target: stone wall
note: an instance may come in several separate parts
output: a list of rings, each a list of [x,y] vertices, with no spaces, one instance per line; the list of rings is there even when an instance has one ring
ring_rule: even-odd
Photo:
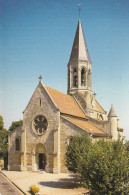
[[[41,144],[46,148],[46,171],[51,172],[57,172],[58,147],[55,152],[54,149],[54,139],[56,139],[56,143],[58,143],[58,136],[59,116],[59,112],[48,95],[41,83],[40,82],[30,101],[24,113],[23,119],[23,123],[24,135],[24,140],[26,136],[26,143],[24,143],[22,150],[25,151],[25,146],[26,148],[26,155],[27,153],[26,159],[23,164],[26,164],[26,170],[31,170],[36,169],[33,167],[33,163],[36,164],[35,153],[36,146],[40,143]],[[37,115],[42,115],[46,118],[48,123],[48,127],[46,131],[43,135],[38,135],[36,134],[34,129],[33,122],[36,116],[39,116]],[[57,136],[54,136],[55,132],[55,127],[57,131]],[[56,162],[55,160],[56,157]]]
[[[91,123],[95,126],[100,129],[104,132],[110,135],[111,135],[110,121],[102,121],[96,120],[92,118],[90,118],[89,121]]]
[[[68,172],[66,165],[65,156],[66,151],[68,144],[69,137],[70,138],[73,136],[79,135],[79,134],[84,132],[84,131],[80,129],[80,128],[73,124],[68,121],[62,117],[61,118],[61,122],[60,120],[61,128],[60,140],[61,150],[61,172]]]
[[[23,119],[23,126],[15,130],[9,134],[9,170],[14,170],[29,171],[38,169],[37,158],[38,153],[36,152],[36,148],[38,144],[41,144],[45,149],[46,164],[45,169],[48,172],[58,172],[59,170],[60,165],[59,146],[58,148],[60,130],[59,125],[60,112],[59,111],[55,106],[40,81],[38,86],[35,91],[31,99],[24,112]],[[36,134],[35,131],[34,127],[33,122],[36,116],[39,116],[37,115],[42,115],[47,119],[48,125],[47,129],[45,133],[41,135]],[[15,147],[15,140],[18,136],[21,140],[21,146],[20,151],[16,152]]]
[[[16,151],[15,139],[18,138],[19,138],[20,142],[20,149],[21,149],[21,145],[22,141],[21,137],[22,133],[22,126],[19,127],[14,130],[14,131],[9,133],[8,138],[9,143],[8,148],[8,170],[12,170],[16,171],[20,170],[21,164],[21,150],[20,151]]]

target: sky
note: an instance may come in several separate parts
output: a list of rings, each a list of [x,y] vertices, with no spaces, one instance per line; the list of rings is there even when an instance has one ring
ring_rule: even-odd
[[[39,81],[38,76],[43,75],[43,84],[63,92],[67,94],[67,67],[78,22],[78,4],[81,4],[81,20],[92,63],[93,73],[93,91],[97,93],[96,98],[103,107],[108,113],[112,103],[114,106],[115,111],[120,121],[120,127],[124,128],[124,135],[126,136],[126,140],[129,140],[129,0],[56,0],[0,0],[0,113],[3,117],[5,126],[8,129],[12,122],[23,118],[23,112],[27,105]]]

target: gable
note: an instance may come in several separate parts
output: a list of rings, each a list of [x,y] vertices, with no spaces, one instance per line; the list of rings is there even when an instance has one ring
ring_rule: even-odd
[[[40,82],[39,83],[34,92],[28,104],[23,112],[24,113],[28,110],[30,110],[31,108],[31,110],[42,107],[42,106],[46,104],[48,105],[53,109],[59,110],[58,109],[54,103],[51,99],[47,92],[46,93],[46,89],[45,89],[43,84]]]
[[[59,121],[59,110],[53,102],[48,94],[41,81],[40,81],[37,87],[28,104],[24,112],[23,119],[24,130],[25,128],[27,133],[26,135],[27,145],[28,148],[33,148],[36,142],[41,142],[46,144],[46,146],[51,147],[52,149],[53,145],[50,146],[50,141],[47,140],[51,140],[51,144],[53,144],[53,130],[57,124],[58,127]],[[45,123],[46,126],[44,128],[43,121],[47,121]]]

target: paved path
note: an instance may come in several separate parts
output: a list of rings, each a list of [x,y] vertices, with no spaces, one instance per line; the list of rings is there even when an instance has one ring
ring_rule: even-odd
[[[0,173],[0,195],[22,195],[22,194],[9,180],[4,176],[2,175],[4,174]]]
[[[39,171],[35,172],[31,171],[29,172],[11,171],[7,171],[3,170],[2,172],[12,181],[16,183],[20,188],[24,190],[24,192],[28,195],[30,194],[30,186],[34,185],[38,187],[40,190],[40,195],[82,195],[86,194],[87,190],[84,188],[77,188],[77,184],[76,182],[77,178],[75,174],[62,173],[56,174],[51,173],[47,173],[43,171]]]

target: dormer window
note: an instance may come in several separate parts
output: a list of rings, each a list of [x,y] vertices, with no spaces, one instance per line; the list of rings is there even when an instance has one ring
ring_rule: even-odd
[[[77,71],[75,67],[73,70],[73,86],[76,87],[77,87]]]

